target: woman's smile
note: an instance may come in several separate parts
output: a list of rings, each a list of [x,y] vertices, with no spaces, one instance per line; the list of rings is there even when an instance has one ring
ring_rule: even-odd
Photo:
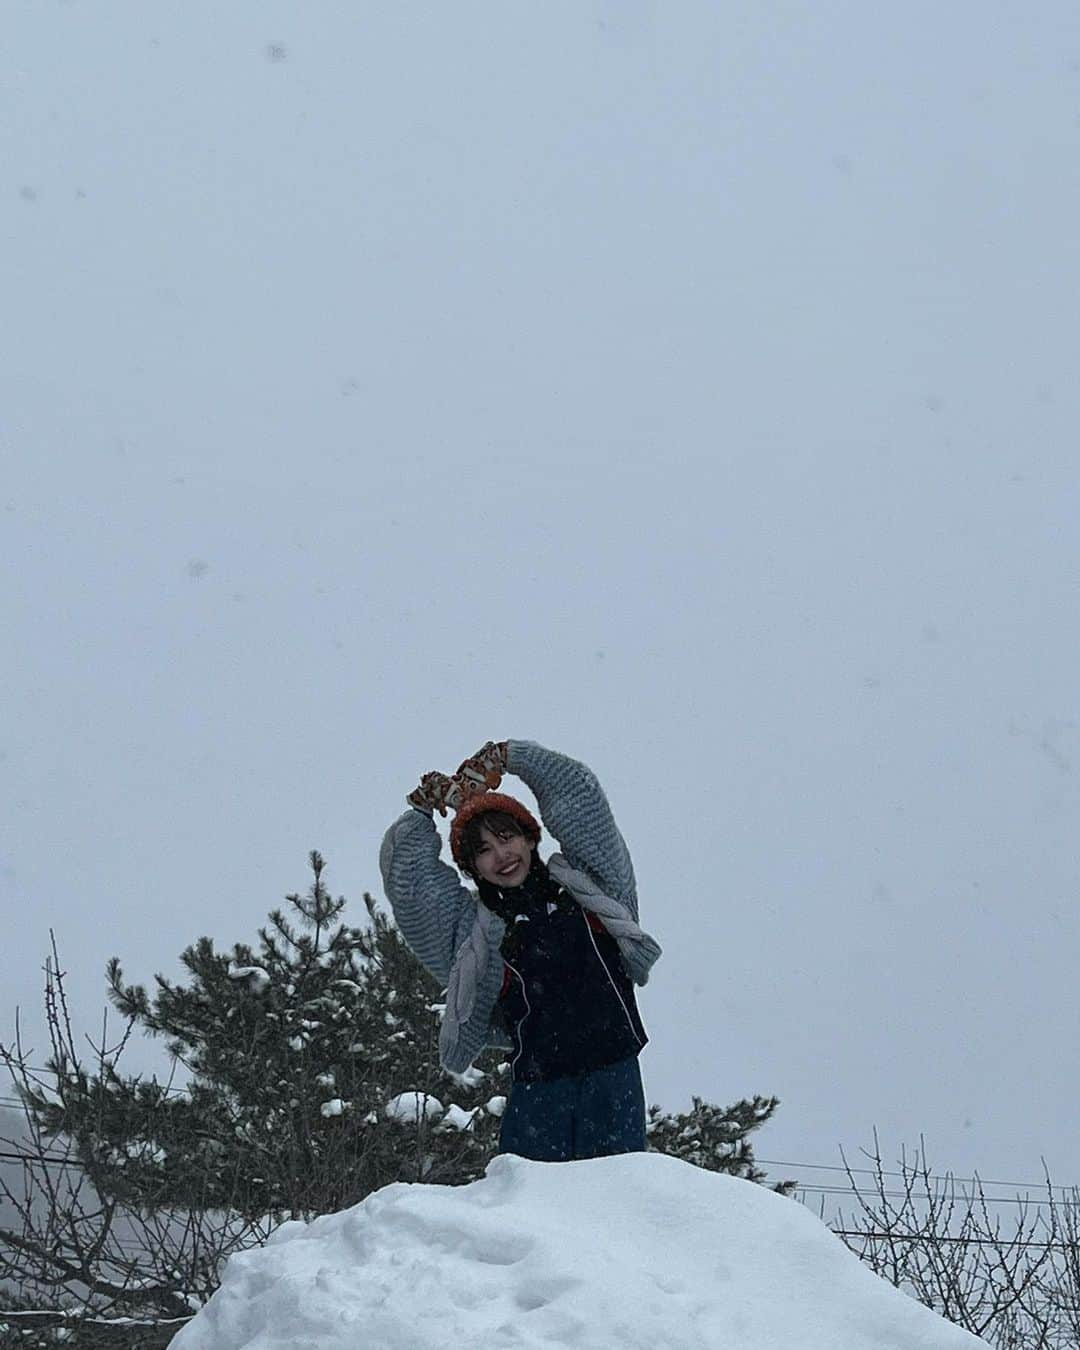
[[[474,865],[478,877],[492,884],[502,887],[520,885],[527,875],[534,847],[533,843],[523,835],[511,835],[501,836],[484,827],[481,833],[481,841],[476,850]]]

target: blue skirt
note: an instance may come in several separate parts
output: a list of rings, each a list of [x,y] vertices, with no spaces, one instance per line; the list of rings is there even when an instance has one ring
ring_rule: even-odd
[[[609,1066],[578,1075],[546,1081],[513,1084],[502,1122],[500,1134],[500,1151],[539,1161],[569,1161],[646,1150],[644,1095],[638,1059],[634,1056]]]

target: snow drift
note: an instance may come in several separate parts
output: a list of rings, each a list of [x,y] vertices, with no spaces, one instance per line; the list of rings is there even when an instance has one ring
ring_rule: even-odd
[[[591,1350],[968,1350],[986,1343],[950,1324],[873,1275],[803,1206],[754,1184],[702,1170],[661,1154],[642,1154],[550,1165],[502,1155],[491,1163],[484,1178],[463,1188],[392,1184],[348,1211],[280,1228],[267,1247],[232,1257],[220,1290],[172,1344],[176,1350],[445,1350],[446,1346],[575,1347]]]

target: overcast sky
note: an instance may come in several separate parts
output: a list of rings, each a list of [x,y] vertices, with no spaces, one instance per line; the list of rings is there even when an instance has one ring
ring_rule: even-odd
[[[1076,366],[1080,296],[1080,18],[1075,2],[707,3],[234,3],[8,0],[0,100],[0,493],[2,1022],[40,1025],[40,967],[55,927],[80,1025],[99,1028],[108,957],[145,982],[199,935],[250,942],[267,911],[308,881],[307,850],[321,849],[335,893],[379,892],[377,843],[422,770],[449,770],[487,738],[533,738],[586,760],[604,782],[637,864],[644,921],[666,948],[641,1004],[653,1040],[643,1059],[649,1098],[672,1108],[769,1092],[784,1103],[757,1145],[764,1157],[831,1163],[878,1131],[890,1152],[924,1134],[937,1167],[1037,1180],[1043,1155],[1059,1182],[1080,1182],[1077,1136],[1080,492]],[[135,1044],[131,1068],[160,1064],[160,1049]]]

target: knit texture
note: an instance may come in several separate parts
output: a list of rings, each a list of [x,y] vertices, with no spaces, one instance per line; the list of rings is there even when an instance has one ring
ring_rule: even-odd
[[[641,929],[636,919],[631,916],[625,903],[605,894],[584,871],[572,868],[561,854],[554,854],[547,861],[549,873],[554,880],[565,887],[574,897],[581,907],[597,915],[610,935],[616,940],[623,963],[635,984],[642,985],[647,983],[651,968],[661,954],[661,948],[654,938]]]
[[[444,1067],[461,1073],[487,1043],[509,1048],[509,1039],[490,1022],[502,982],[503,966],[499,949],[505,930],[503,922],[480,905],[475,893],[464,887],[457,871],[440,859],[441,839],[431,817],[412,808],[390,826],[379,854],[385,891],[404,939],[416,955],[445,987],[450,981],[451,967],[463,946],[459,968],[453,1008],[448,1002],[440,1044]],[[636,882],[630,856],[598,780],[584,764],[530,741],[508,741],[507,768],[530,788],[537,800],[543,825],[560,844],[570,871],[583,874],[578,887],[615,904],[623,921],[638,922]],[[660,948],[651,938],[637,948],[643,959],[626,966],[636,981],[658,956]],[[612,930],[625,959],[624,941]],[[486,912],[477,925],[478,909]]]
[[[541,829],[535,819],[525,806],[515,798],[501,792],[489,791],[478,791],[469,796],[458,809],[451,824],[450,833],[451,852],[456,864],[465,871],[464,842],[465,827],[471,819],[488,812],[502,812],[512,817],[524,831],[527,838],[534,844],[540,843]]]

